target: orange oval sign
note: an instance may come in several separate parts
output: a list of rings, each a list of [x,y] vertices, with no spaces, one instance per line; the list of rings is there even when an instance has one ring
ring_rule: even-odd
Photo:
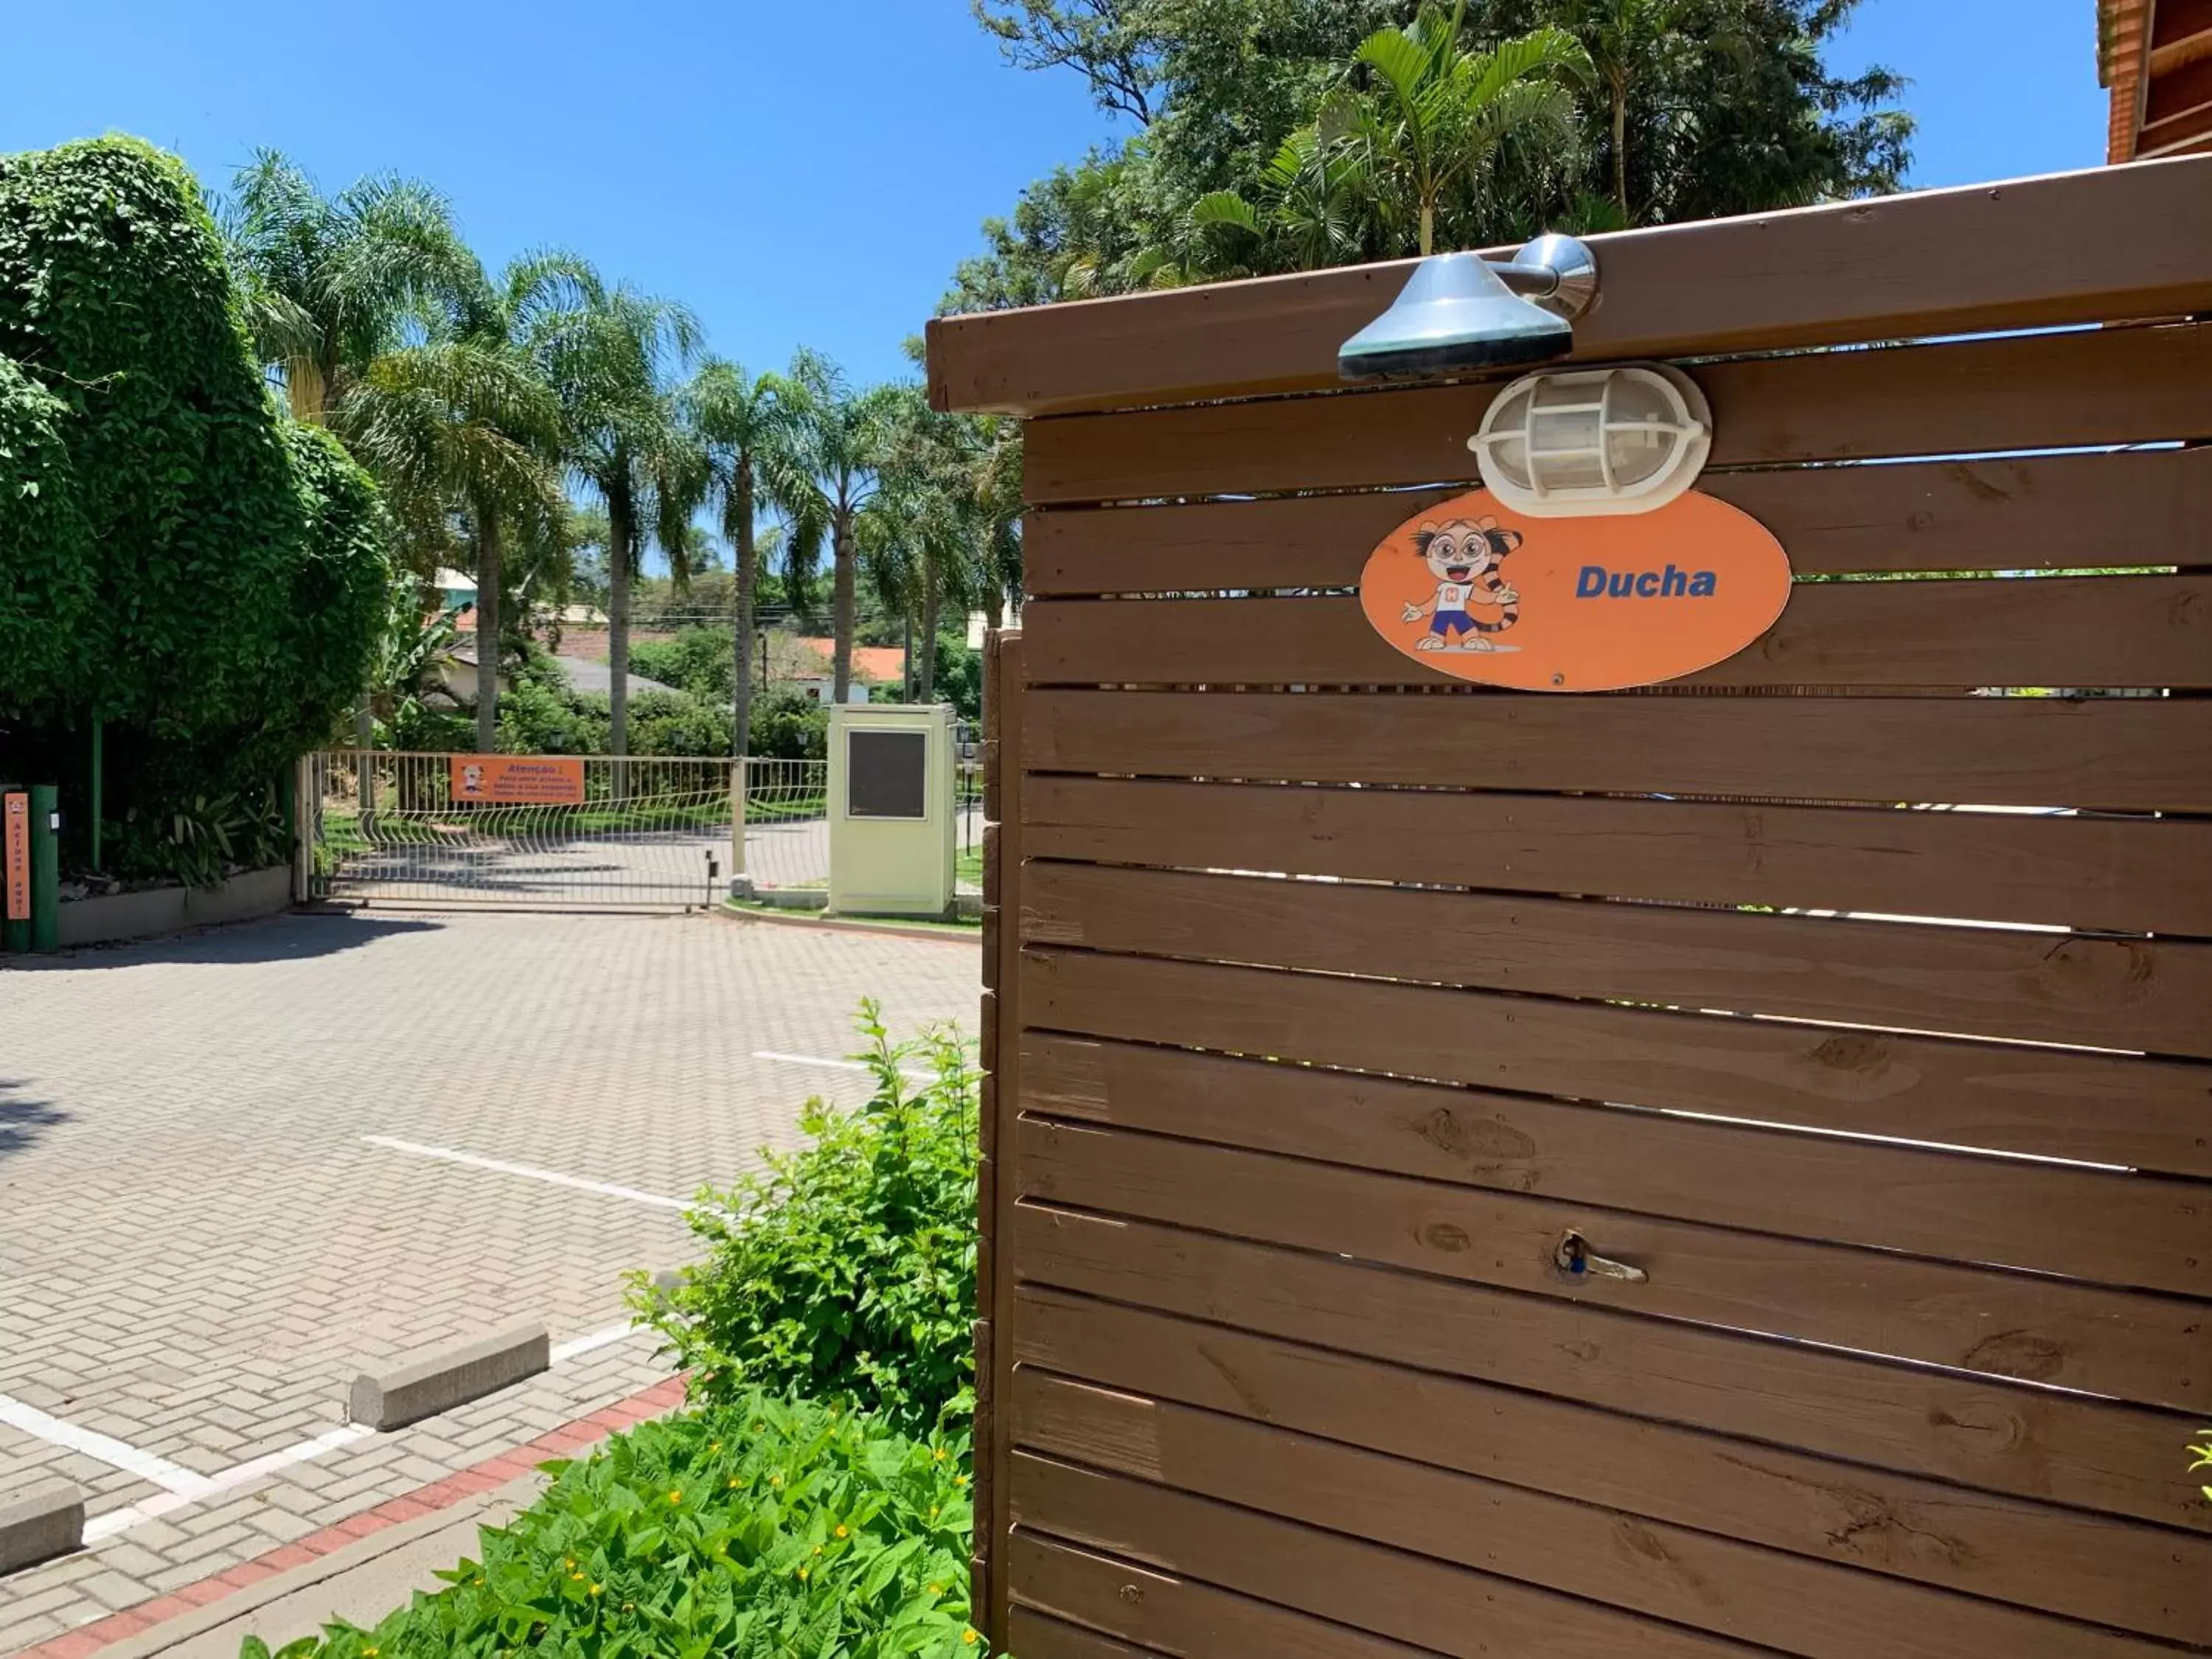
[[[1400,651],[1451,677],[1528,690],[1594,691],[1651,684],[1689,674],[1723,660],[1761,637],[1782,613],[1792,581],[1786,553],[1764,526],[1736,507],[1694,490],[1650,513],[1623,516],[1533,518],[1516,514],[1485,490],[1473,490],[1408,519],[1378,545],[1364,564],[1360,587],[1362,607],[1374,629]]]

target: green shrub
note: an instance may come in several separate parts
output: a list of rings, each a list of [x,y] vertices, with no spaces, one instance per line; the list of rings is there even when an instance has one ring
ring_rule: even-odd
[[[483,1534],[483,1558],[441,1574],[449,1588],[416,1598],[369,1632],[340,1623],[282,1650],[282,1659],[436,1659],[520,1652],[586,1656],[717,1656],[717,1659],[947,1659],[985,1651],[968,1622],[967,1565],[971,1521],[966,1438],[908,1439],[860,1413],[758,1394],[617,1436],[587,1461],[561,1464],[550,1490],[504,1528]],[[249,1637],[240,1659],[270,1659],[265,1645]]]
[[[874,1002],[863,1002],[859,1021],[876,1091],[866,1107],[848,1115],[811,1102],[801,1121],[816,1143],[793,1156],[769,1155],[767,1172],[705,1196],[689,1220],[710,1250],[673,1291],[657,1291],[639,1274],[631,1282],[633,1308],[663,1333],[692,1376],[694,1396],[714,1399],[757,1386],[852,1401],[915,1433],[973,1410],[972,1323],[975,1306],[977,1080],[965,1048],[951,1032],[935,1029],[912,1043],[892,1045]],[[928,1066],[929,1079],[915,1086],[903,1073],[918,1058]]]
[[[192,177],[174,156],[119,137],[0,157],[0,713],[19,775],[52,776],[80,791],[93,723],[105,724],[108,810],[158,821],[190,799],[264,791],[293,757],[316,744],[359,690],[385,619],[387,568],[374,487],[328,434],[295,424],[276,405],[250,344],[219,237]],[[64,824],[74,841],[89,823],[82,793],[64,794]]]
[[[828,710],[795,687],[777,685],[758,694],[750,708],[750,754],[765,758],[822,760],[827,757]]]
[[[501,694],[498,706],[499,745],[502,751],[522,754],[600,755],[606,751],[611,720],[607,697],[580,695],[569,690],[556,669],[554,682],[530,674],[518,675],[511,688]]]
[[[732,700],[735,671],[733,637],[728,627],[691,627],[682,629],[672,640],[634,642],[630,650],[630,672],[710,702],[726,703]]]
[[[629,752],[638,756],[710,757],[726,757],[731,750],[732,714],[686,694],[659,692],[634,696],[629,702]]]

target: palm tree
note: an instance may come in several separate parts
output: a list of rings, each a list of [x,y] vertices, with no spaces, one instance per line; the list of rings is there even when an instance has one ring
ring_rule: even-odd
[[[986,415],[963,417],[974,436],[970,474],[980,522],[978,593],[989,627],[995,631],[1005,625],[1006,599],[1022,592],[1022,538],[1024,457],[1021,422],[1010,416]]]
[[[1200,198],[1191,209],[1191,222],[1199,230],[1220,229],[1249,240],[1255,255],[1249,265],[1257,270],[1310,270],[1357,258],[1361,176],[1358,156],[1346,139],[1341,100],[1324,105],[1322,118],[1290,134],[1256,182],[1257,206],[1234,190],[1216,191]],[[1244,274],[1233,269],[1218,275]]]
[[[411,316],[454,317],[482,281],[481,270],[459,235],[447,198],[423,183],[386,175],[368,177],[328,198],[300,167],[276,150],[264,149],[234,175],[232,196],[222,207],[226,241],[246,301],[250,328],[263,361],[281,374],[293,414],[302,421],[325,424],[374,358],[399,343],[404,325]]]
[[[684,418],[709,463],[711,497],[720,505],[722,532],[733,550],[732,620],[734,647],[733,757],[742,759],[747,751],[753,677],[750,659],[762,554],[757,520],[763,507],[791,514],[805,510],[811,496],[811,481],[805,470],[798,403],[781,378],[770,374],[752,377],[735,363],[712,357],[702,363],[682,396]]]
[[[1425,0],[1413,24],[1378,30],[1357,47],[1352,62],[1369,71],[1370,84],[1359,106],[1353,139],[1366,187],[1388,228],[1401,237],[1412,227],[1417,252],[1425,257],[1434,251],[1437,216],[1449,203],[1476,195],[1502,143],[1528,129],[1552,129],[1563,144],[1571,141],[1572,104],[1558,76],[1587,81],[1593,71],[1589,55],[1569,33],[1550,26],[1502,42],[1492,51],[1467,51],[1459,44],[1467,0],[1459,0],[1448,18],[1431,0]]]
[[[457,515],[475,552],[477,678],[477,746],[481,752],[495,749],[505,543],[514,534],[541,536],[562,520],[558,466],[559,404],[526,355],[507,341],[495,337],[467,337],[402,348],[374,361],[339,413],[354,451],[383,479],[400,519],[428,514]]]
[[[791,558],[795,569],[810,567],[825,534],[832,551],[833,698],[843,704],[849,688],[855,618],[857,544],[854,532],[859,514],[877,489],[876,470],[883,451],[890,388],[854,392],[841,370],[819,353],[801,349],[779,389],[787,401],[794,426],[796,471],[805,483],[788,504]]]
[[[610,752],[626,755],[630,593],[647,532],[655,524],[657,486],[686,443],[667,386],[672,369],[688,363],[702,337],[699,323],[687,307],[622,285],[610,289],[590,267],[579,262],[567,270],[557,298],[533,308],[522,325],[532,356],[561,402],[563,456],[571,472],[599,499],[606,512],[610,661]]]
[[[520,547],[540,568],[566,544],[568,514],[561,483],[562,405],[529,349],[531,325],[551,305],[558,303],[585,269],[573,256],[542,252],[513,261],[495,287],[481,274],[428,337],[387,351],[370,362],[334,414],[339,434],[382,483],[404,540],[436,544],[457,532],[471,550],[477,584],[477,748],[486,752],[496,747],[498,682],[509,547]]]
[[[886,396],[876,492],[859,514],[854,532],[863,568],[884,608],[902,615],[921,642],[918,663],[908,664],[918,701],[927,702],[933,697],[935,645],[943,604],[967,591],[976,509],[957,429],[958,417],[931,411],[919,387],[900,386]]]

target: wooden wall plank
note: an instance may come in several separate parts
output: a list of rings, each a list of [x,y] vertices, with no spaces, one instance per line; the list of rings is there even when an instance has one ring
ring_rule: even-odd
[[[1944,455],[2184,440],[2212,434],[2212,326],[2184,324],[1699,363],[1691,370],[1712,409],[1712,466]],[[1024,499],[1036,505],[1444,483],[1469,476],[1467,441],[1504,380],[1057,418],[1033,422],[1025,432]]]
[[[1721,664],[1680,679],[1680,684],[1751,687],[2203,687],[2212,684],[2212,575],[1797,583],[1783,617],[1760,638]],[[1453,678],[1396,649],[1370,627],[1356,597],[1216,598],[1127,600],[1034,600],[1024,612],[1034,683],[1070,684],[1453,684]]]
[[[1906,194],[1594,237],[1603,299],[1575,325],[1577,358],[1599,360],[1798,346],[2212,310],[2212,235],[2201,221],[2212,167],[2169,162]],[[1337,347],[1395,300],[1413,263],[1400,261],[1015,311],[934,319],[927,325],[930,391],[935,406],[1025,414],[1335,386]]]
[[[1143,1649],[1017,1605],[1009,1614],[1009,1638],[1014,1653],[1033,1659],[1168,1659],[1153,1650]]]
[[[2212,1189],[2200,1184],[1820,1137],[1127,1044],[1030,1034],[1024,1036],[1024,1110],[1049,1116],[1178,1136],[1413,1176],[1727,1226],[1949,1259],[1970,1249],[1976,1259],[2108,1283],[2141,1283],[2197,1272],[2212,1224]],[[2053,1382],[2070,1357],[2010,1340],[1980,1344],[1974,1368]],[[2212,1365],[2172,1364],[2166,1405],[2212,1410]],[[2166,1362],[2203,1356],[2204,1325],[2167,1319]]]
[[[1372,1632],[1450,1656],[1536,1655],[1555,1659],[1750,1659],[1757,1650],[1405,1552],[1379,1547],[1222,1504],[1018,1452],[1010,1470],[1019,1525]]]
[[[1023,1292],[1015,1320],[1023,1364],[1146,1395],[1164,1398],[1821,1559],[2181,1641],[2212,1640],[2212,1540],[1737,1441],[1555,1400],[1033,1287]]]
[[[1817,1347],[1758,1340],[1563,1301],[1518,1295],[1135,1221],[1097,1218],[1024,1202],[1017,1215],[1026,1281],[1372,1358],[1990,1491],[2212,1534],[2212,1515],[2173,1450],[2195,1425],[2191,1418],[1932,1370],[1902,1367]]]
[[[1718,904],[1753,903],[2212,936],[2212,822],[1895,811],[1397,790],[1297,787],[1039,775],[1026,779],[1024,844],[1034,856],[1198,868],[1255,868],[1288,873]]]
[[[1021,756],[1030,769],[1150,776],[1436,785],[1510,789],[1969,803],[1977,805],[2212,812],[2212,701],[1865,698],[1684,698],[1644,696],[1547,696],[1476,692],[1377,696],[1048,690],[1032,693]]]
[[[1452,1186],[1164,1137],[1031,1121],[1019,1132],[1018,1174],[1024,1199],[1313,1251],[1522,1292],[2002,1376],[2049,1382],[2148,1405],[2202,1411],[2209,1309],[2201,1301],[2131,1294],[2066,1279],[1996,1271],[1895,1254],[1723,1229],[1553,1200]],[[1565,1277],[1553,1262],[1557,1245],[1571,1230],[1595,1253],[1646,1270],[1648,1283]]]
[[[2172,1650],[2137,1638],[1826,1562],[1816,1561],[1249,1421],[1024,1371],[1018,1379],[1015,1430],[1024,1449],[1309,1524],[1810,1659],[2131,1659]]]
[[[1781,541],[1798,574],[1945,570],[2030,570],[2207,562],[2206,524],[2212,524],[2212,447],[1711,473],[1698,487],[1748,512]],[[1030,596],[1356,586],[1370,550],[1399,525],[1458,492],[1439,489],[1120,509],[1038,509],[1024,520],[1024,581]]]
[[[1014,1585],[1024,1603],[1096,1629],[1114,1628],[1150,1644],[1141,1651],[1189,1655],[1255,1655],[1273,1659],[1431,1659],[1435,1650],[1406,1645],[1188,1579],[1111,1559],[1019,1529],[1009,1541]],[[1051,1655],[1136,1654],[1139,1650],[1115,1644],[1097,1648],[1050,1638],[1054,1644],[1040,1648],[1022,1642],[1018,1621],[1015,1638],[1019,1659],[1051,1659]]]
[[[1029,871],[1018,924],[1026,942],[1493,988],[2181,1054],[2212,1056],[2212,945],[1800,916],[1042,862]]]
[[[1282,1059],[1531,1093],[1686,1110],[1863,1134],[2107,1164],[2181,1175],[2212,1176],[2212,1069],[2194,1062],[2156,1060],[1325,977],[1234,966],[1151,961],[1031,948],[1024,957],[1024,1021],[1029,1028]]]

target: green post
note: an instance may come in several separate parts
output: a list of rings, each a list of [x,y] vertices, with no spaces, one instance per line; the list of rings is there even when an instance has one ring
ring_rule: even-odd
[[[31,947],[33,951],[52,951],[58,947],[58,788],[54,785],[33,785],[30,791],[31,820]]]
[[[102,871],[102,828],[104,814],[104,720],[96,717],[92,728],[89,803],[89,866],[94,874]]]

